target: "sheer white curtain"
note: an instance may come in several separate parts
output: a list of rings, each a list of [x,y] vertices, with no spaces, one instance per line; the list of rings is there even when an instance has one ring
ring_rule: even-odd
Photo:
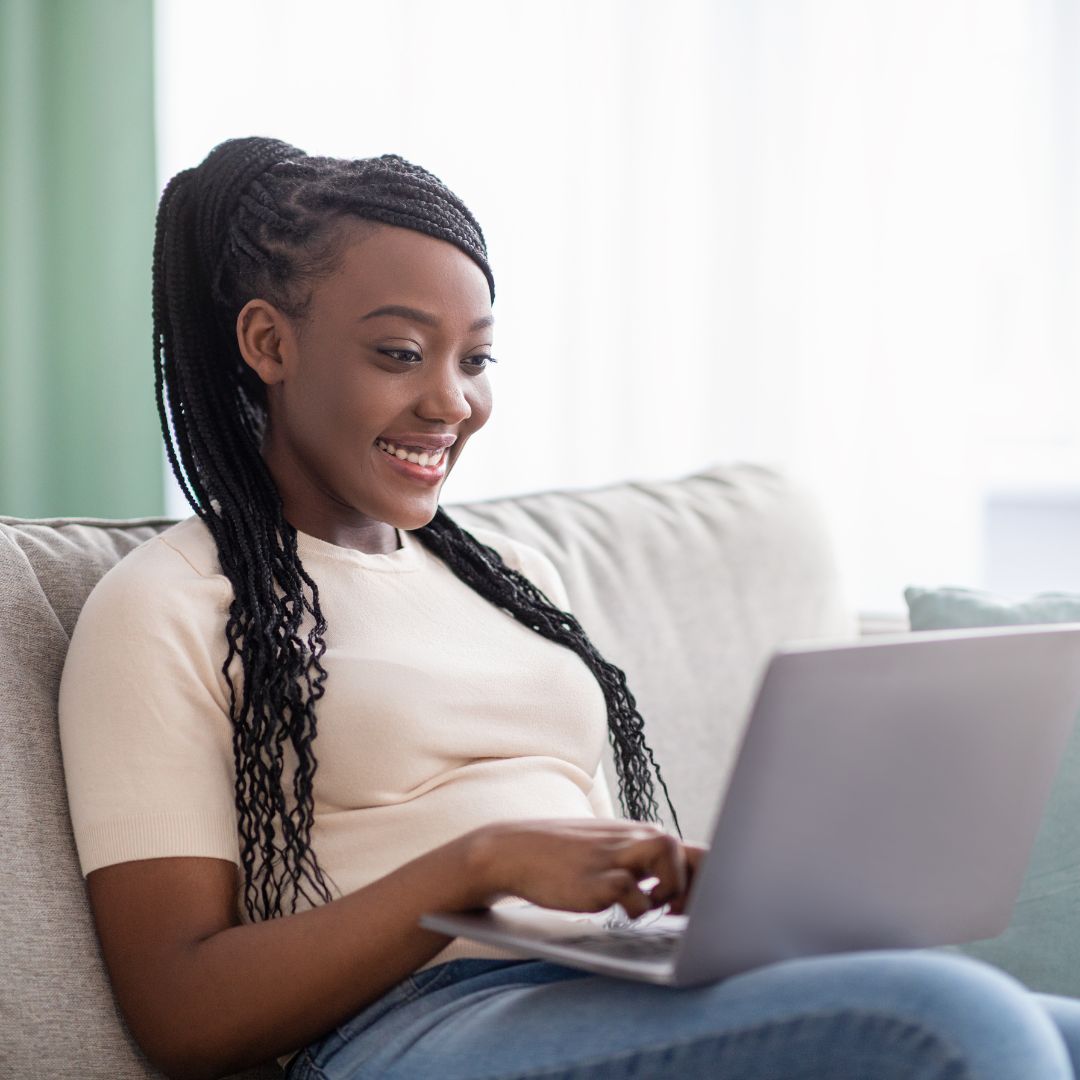
[[[899,611],[905,583],[983,583],[983,496],[997,488],[1080,488],[1080,436],[1073,421],[1080,339],[1080,20],[1074,0],[675,0],[663,5],[632,0],[285,2],[281,0],[157,0],[161,183],[227,136],[269,133],[313,153],[359,156],[395,151],[440,175],[475,212],[487,235],[497,286],[493,417],[446,484],[446,501],[683,473],[720,461],[773,463],[799,476],[819,494],[831,520],[853,602],[861,609]]]

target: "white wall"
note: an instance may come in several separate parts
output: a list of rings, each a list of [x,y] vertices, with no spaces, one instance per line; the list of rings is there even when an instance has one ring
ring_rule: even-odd
[[[259,0],[158,0],[160,170],[162,182],[228,136],[267,133],[312,152],[356,157],[395,151],[435,172],[471,206],[487,235],[497,287],[493,417],[447,483],[445,501],[685,473],[725,459],[769,462],[795,472],[818,492],[833,523],[850,594],[861,609],[901,610],[904,584],[984,584],[983,499],[995,487],[1080,487],[1080,442],[1073,419],[1080,334],[1080,20],[1074,0],[675,0],[664,5],[626,0],[399,0],[395,3]]]

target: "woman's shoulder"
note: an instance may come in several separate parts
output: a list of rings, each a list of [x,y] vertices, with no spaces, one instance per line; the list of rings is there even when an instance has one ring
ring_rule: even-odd
[[[553,561],[536,546],[496,530],[485,527],[470,527],[466,530],[480,542],[496,550],[507,566],[523,574],[544,591],[557,605],[565,610],[569,608],[569,598],[560,573]]]
[[[65,715],[86,716],[85,699],[104,694],[111,700],[122,691],[133,700],[186,685],[196,697],[206,692],[211,703],[221,704],[218,674],[228,647],[225,632],[233,594],[231,583],[223,575],[214,573],[206,543],[214,543],[202,522],[183,521],[146,540],[113,565],[94,586],[80,611],[71,634],[60,684]]]
[[[215,612],[227,609],[232,597],[232,586],[221,570],[214,539],[208,528],[197,515],[192,515],[148,539],[129,552],[108,570],[96,584],[87,599],[83,612],[90,618],[131,618],[142,613],[143,617],[157,618],[190,610],[194,607],[211,607]]]
[[[494,549],[500,556],[505,564],[516,570],[522,571],[526,565],[533,561],[537,556],[545,558],[535,547],[505,533],[491,528],[469,526],[464,529],[481,543]]]

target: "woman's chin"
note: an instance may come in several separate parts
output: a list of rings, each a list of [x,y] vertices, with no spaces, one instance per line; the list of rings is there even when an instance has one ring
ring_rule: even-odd
[[[434,492],[430,497],[429,506],[402,508],[391,516],[386,518],[387,523],[406,531],[413,531],[429,524],[435,517],[439,506],[438,493]]]

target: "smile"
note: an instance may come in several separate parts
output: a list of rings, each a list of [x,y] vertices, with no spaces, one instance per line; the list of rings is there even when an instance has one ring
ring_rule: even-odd
[[[380,449],[380,456],[386,460],[386,464],[398,473],[411,479],[429,484],[435,484],[445,477],[448,454],[444,449],[432,451],[406,447],[397,447],[380,439],[374,444]]]
[[[397,446],[379,438],[375,444],[385,452],[399,459],[423,466],[434,466],[438,464],[444,455],[444,449],[430,450],[421,447]]]

